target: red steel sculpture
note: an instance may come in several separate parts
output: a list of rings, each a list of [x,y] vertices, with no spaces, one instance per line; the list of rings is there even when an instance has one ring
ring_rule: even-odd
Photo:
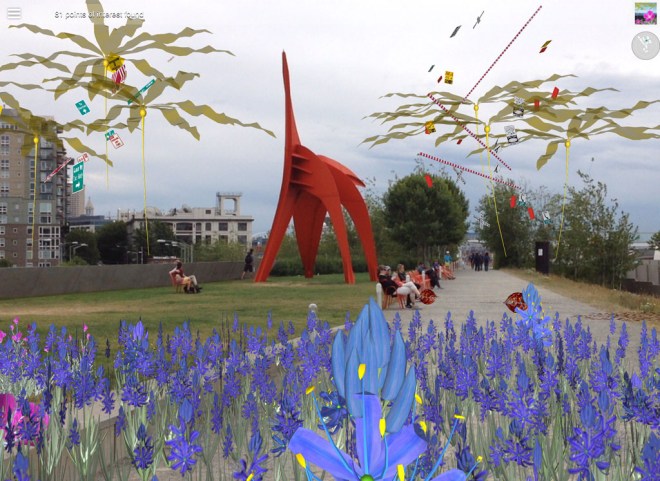
[[[304,269],[305,277],[310,278],[314,276],[314,267],[326,213],[329,214],[337,239],[342,259],[345,283],[351,284],[355,282],[342,206],[346,209],[354,223],[364,251],[371,280],[377,280],[377,260],[374,240],[367,208],[356,186],[364,187],[364,183],[349,169],[333,159],[316,154],[301,144],[295,122],[290,92],[289,72],[285,52],[282,53],[285,94],[286,131],[283,179],[277,208],[264,254],[255,277],[255,282],[265,282],[270,273],[290,221],[293,217],[297,242]]]

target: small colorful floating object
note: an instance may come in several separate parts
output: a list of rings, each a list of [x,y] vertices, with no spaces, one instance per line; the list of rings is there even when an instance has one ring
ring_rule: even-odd
[[[420,300],[423,304],[428,305],[433,304],[437,296],[431,289],[425,289],[421,291],[420,296]]]
[[[512,312],[516,313],[516,308],[520,308],[522,310],[526,310],[528,305],[524,302],[522,292],[515,292],[508,296],[508,297],[504,303]]]

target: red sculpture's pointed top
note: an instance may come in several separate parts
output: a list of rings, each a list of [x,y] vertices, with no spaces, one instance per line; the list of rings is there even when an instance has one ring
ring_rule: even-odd
[[[285,126],[286,130],[285,135],[285,152],[289,151],[296,145],[301,144],[300,139],[297,131],[291,98],[290,89],[290,83],[287,59],[286,54],[283,50],[282,56],[283,68],[283,76],[285,92]]]

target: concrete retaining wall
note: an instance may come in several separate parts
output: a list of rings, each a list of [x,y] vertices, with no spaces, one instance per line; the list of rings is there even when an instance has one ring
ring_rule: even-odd
[[[660,260],[642,260],[641,264],[634,269],[628,272],[626,278],[640,282],[649,282],[655,285],[660,285]]]
[[[79,266],[73,267],[29,268],[8,268],[0,269],[0,299],[68,294],[69,293],[93,292],[139,288],[161,287],[171,285],[168,272],[173,268],[173,264],[134,264],[128,265]],[[194,274],[200,284],[240,278],[244,262],[199,262],[184,265],[186,274]]]
[[[624,279],[622,283],[622,289],[631,292],[638,294],[643,294],[655,296],[660,297],[660,285],[655,285],[650,282],[644,282],[636,281],[633,279]]]

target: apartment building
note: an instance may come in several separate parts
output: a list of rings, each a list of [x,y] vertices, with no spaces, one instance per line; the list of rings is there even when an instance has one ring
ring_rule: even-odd
[[[59,150],[56,145],[38,134],[37,155],[35,163],[35,151],[32,139],[35,134],[23,125],[15,110],[4,108],[0,115],[0,259],[6,259],[17,267],[46,267],[58,265],[60,261],[60,248],[62,229],[66,216],[66,182],[67,168],[63,169],[48,181],[44,182],[49,173],[66,160],[64,150]],[[32,144],[32,150],[26,156],[23,147],[25,142]],[[34,221],[35,231],[32,233],[33,215],[37,215]],[[48,132],[50,138],[61,132]],[[37,182],[35,186],[35,168]]]
[[[184,205],[180,208],[173,208],[166,212],[154,207],[147,207],[147,219],[160,221],[171,225],[176,238],[181,241],[188,243],[211,243],[221,240],[229,242],[236,242],[246,245],[250,245],[252,241],[252,225],[254,220],[252,216],[240,214],[240,202],[242,193],[228,192],[216,192],[216,205],[212,207],[191,207]],[[127,222],[130,232],[137,228],[144,229],[144,211],[119,210],[117,214],[117,220]]]

